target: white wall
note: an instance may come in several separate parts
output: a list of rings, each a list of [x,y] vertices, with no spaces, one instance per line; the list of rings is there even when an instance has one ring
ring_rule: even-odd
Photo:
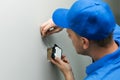
[[[46,50],[46,46],[41,38],[39,30],[39,26],[45,21],[51,17],[52,13],[56,8],[61,7],[66,7],[66,8],[70,6],[74,0],[0,0],[0,80],[63,80],[63,78],[60,74],[59,70],[53,65],[47,61],[46,56],[47,58]],[[68,38],[65,31],[53,35],[48,38],[52,44],[56,43],[62,47],[64,52],[68,57],[71,62],[75,76],[76,80],[83,80],[83,77],[85,77],[85,66],[89,64],[91,62],[90,58],[77,55],[72,45],[70,40]]]

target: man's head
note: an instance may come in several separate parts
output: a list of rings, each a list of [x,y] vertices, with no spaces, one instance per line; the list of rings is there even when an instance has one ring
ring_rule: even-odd
[[[67,32],[70,39],[71,39],[74,46],[78,54],[87,55],[88,55],[89,42],[87,38],[82,37],[78,35],[73,31],[71,29],[67,29]]]
[[[112,41],[113,41],[112,37],[112,33],[106,38],[102,40],[90,40],[84,37],[78,35],[73,31],[71,29],[67,29],[67,32],[70,39],[71,39],[74,46],[78,54],[86,55],[90,55],[91,50],[95,49],[96,47],[99,48],[105,48],[105,49],[110,46],[111,46]]]
[[[52,17],[54,22],[56,25],[61,27],[62,28],[66,28],[71,30],[77,35],[82,38],[79,39],[86,39],[90,41],[96,41],[96,43],[103,43],[100,41],[106,42],[106,38],[108,38],[112,33],[113,32],[116,25],[116,23],[113,15],[112,12],[107,4],[101,0],[79,0],[77,1],[72,5],[70,9],[58,9],[53,13],[53,17]]]

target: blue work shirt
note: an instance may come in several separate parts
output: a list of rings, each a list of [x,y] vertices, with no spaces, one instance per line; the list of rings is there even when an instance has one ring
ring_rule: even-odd
[[[119,46],[117,50],[114,52],[105,56],[91,64],[86,68],[87,78],[86,76],[85,80],[120,80],[120,28],[117,24],[116,26],[113,34],[113,37],[115,41],[118,45]]]

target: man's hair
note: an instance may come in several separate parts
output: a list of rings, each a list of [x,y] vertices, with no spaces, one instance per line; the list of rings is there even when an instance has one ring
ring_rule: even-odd
[[[111,33],[108,37],[102,40],[94,40],[95,44],[96,44],[101,47],[107,47],[108,44],[110,44],[113,38],[113,33]]]

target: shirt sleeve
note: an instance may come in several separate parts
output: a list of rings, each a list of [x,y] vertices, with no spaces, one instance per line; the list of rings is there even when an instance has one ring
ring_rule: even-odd
[[[117,42],[120,46],[120,26],[116,24],[115,30],[114,30],[113,34],[113,38],[116,42],[117,40]]]

